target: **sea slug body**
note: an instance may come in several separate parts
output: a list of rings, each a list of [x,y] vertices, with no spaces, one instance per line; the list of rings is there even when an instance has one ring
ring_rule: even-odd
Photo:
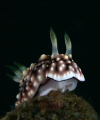
[[[71,43],[70,39],[66,33],[65,36],[66,54],[60,54],[58,53],[57,44],[57,39],[55,34],[53,30],[51,28],[50,32],[50,36],[52,44],[52,55],[44,55],[46,54],[41,55],[39,59],[36,63],[32,63],[29,68],[25,69],[22,69],[22,75],[18,76],[19,74],[16,75],[19,77],[15,77],[14,80],[14,81],[19,82],[20,90],[16,97],[18,99],[16,103],[14,104],[17,106],[23,102],[23,101],[27,101],[32,99],[35,96],[42,96],[46,95],[51,91],[55,91],[60,90],[62,93],[66,91],[67,90],[71,91],[75,89],[77,85],[78,81],[85,81],[84,75],[83,75],[81,70],[72,58]]]

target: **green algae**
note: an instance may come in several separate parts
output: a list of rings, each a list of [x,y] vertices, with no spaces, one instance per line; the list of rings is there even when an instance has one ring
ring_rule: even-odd
[[[97,115],[95,111],[91,105],[87,102],[81,98],[70,92],[66,92],[62,94],[63,93],[57,92],[52,92],[47,95],[42,97],[32,99],[30,102],[25,102],[14,110],[10,112],[6,113],[8,114],[1,120],[98,120]]]

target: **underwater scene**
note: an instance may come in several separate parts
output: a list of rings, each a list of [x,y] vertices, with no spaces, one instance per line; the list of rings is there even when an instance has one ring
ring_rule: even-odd
[[[99,12],[99,4],[90,2],[55,2],[53,3],[49,1],[47,2],[28,2],[21,3],[13,2],[12,3],[8,1],[5,5],[5,14],[3,24],[4,30],[3,28],[4,37],[1,36],[0,45],[0,68],[0,77],[1,81],[0,86],[0,120],[100,120],[100,93],[99,95],[100,89],[99,84],[100,82],[99,77],[100,79],[99,68],[100,54],[98,53],[99,49],[99,25],[100,25],[98,16]]]

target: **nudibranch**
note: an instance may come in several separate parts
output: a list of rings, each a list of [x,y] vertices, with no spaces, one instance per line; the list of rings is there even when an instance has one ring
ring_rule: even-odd
[[[71,91],[75,89],[77,85],[78,81],[85,81],[84,75],[83,75],[81,70],[72,58],[72,52],[71,47],[72,47],[70,39],[68,35],[66,33],[64,37],[65,38],[66,52],[65,54],[60,54],[58,53],[57,44],[57,39],[55,34],[53,30],[51,28],[50,32],[50,36],[52,44],[52,55],[44,55],[46,54],[41,55],[39,59],[36,63],[32,63],[29,68],[22,67],[21,70],[24,73],[17,72],[17,76],[15,78],[14,76],[14,81],[19,82],[20,90],[16,97],[18,99],[16,103],[14,104],[17,106],[22,103],[22,102],[31,100],[31,99],[37,95],[38,96],[42,96],[46,95],[51,91],[61,91],[62,93],[66,91],[67,90]]]

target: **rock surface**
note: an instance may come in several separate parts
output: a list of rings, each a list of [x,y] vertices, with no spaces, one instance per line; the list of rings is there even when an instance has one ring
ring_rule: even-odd
[[[98,120],[97,115],[93,108],[92,108],[90,104],[81,98],[70,92],[66,92],[62,94],[63,93],[57,92],[52,92],[45,96],[37,98],[35,98],[29,102],[25,102],[14,110],[10,112],[6,113],[8,114],[1,120]]]

